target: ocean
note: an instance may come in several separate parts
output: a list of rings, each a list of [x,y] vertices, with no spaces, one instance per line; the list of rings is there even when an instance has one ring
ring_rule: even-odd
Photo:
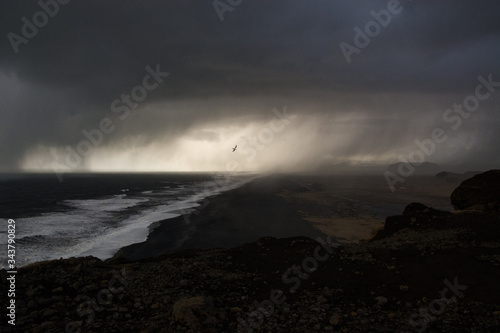
[[[5,174],[0,176],[0,248],[7,249],[7,221],[12,218],[16,223],[16,266],[21,267],[38,261],[91,255],[103,259],[110,258],[122,247],[135,243],[145,241],[149,233],[149,229],[154,223],[170,219],[186,213],[198,206],[205,198],[241,186],[255,177],[248,174],[230,175],[207,173],[194,174],[188,173],[160,173],[156,174],[65,174],[61,183],[54,174]],[[6,268],[7,256],[2,259],[1,268]]]

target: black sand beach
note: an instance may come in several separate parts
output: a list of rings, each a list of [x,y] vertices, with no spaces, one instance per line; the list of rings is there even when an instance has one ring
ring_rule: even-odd
[[[145,242],[131,245],[123,248],[116,254],[114,258],[139,259],[152,257],[176,250],[196,248],[201,249],[227,247],[232,247],[257,240],[262,237],[269,236],[280,238],[286,237],[303,236],[309,237],[314,239],[323,234],[302,218],[293,204],[276,195],[282,191],[300,192],[306,189],[284,176],[272,176],[257,179],[236,189],[225,192],[217,196],[205,199],[201,206],[191,214],[173,219],[160,222],[150,234]]]

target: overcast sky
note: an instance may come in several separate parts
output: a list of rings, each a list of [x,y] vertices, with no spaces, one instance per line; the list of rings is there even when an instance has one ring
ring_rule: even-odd
[[[0,6],[0,171],[34,170],[55,171],[137,171],[296,170],[341,169],[341,165],[390,164],[404,159],[425,160],[458,170],[498,168],[500,163],[500,2],[496,1],[295,1],[234,0],[208,1],[132,1],[48,0],[36,1],[2,0]]]

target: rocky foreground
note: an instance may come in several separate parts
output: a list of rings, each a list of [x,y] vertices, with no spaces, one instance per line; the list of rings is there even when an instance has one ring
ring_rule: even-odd
[[[326,237],[315,240],[303,237],[280,239],[268,237],[252,243],[229,249],[185,250],[150,259],[131,262],[119,258],[103,261],[90,257],[59,260],[35,264],[19,269],[16,282],[16,308],[15,327],[17,332],[401,332],[500,332],[500,211],[499,206],[500,170],[493,170],[464,181],[452,195],[452,203],[457,210],[450,212],[436,210],[417,203],[408,205],[402,215],[387,218],[384,228],[373,239],[358,244],[338,245]],[[2,319],[2,333],[13,327],[6,322],[10,319],[4,315]],[[1,270],[1,281],[6,281],[7,273]],[[2,293],[2,304],[7,304],[6,293]]]

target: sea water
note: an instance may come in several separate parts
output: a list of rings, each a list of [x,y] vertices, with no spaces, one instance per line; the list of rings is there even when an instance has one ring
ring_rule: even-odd
[[[55,175],[45,174],[20,174],[2,175],[0,181],[0,247],[6,249],[7,239],[7,219],[14,219],[16,223],[16,266],[20,267],[38,261],[90,255],[103,259],[109,258],[122,247],[147,240],[149,227],[156,222],[168,223],[169,219],[188,213],[208,197],[241,186],[252,179],[254,175],[163,173],[161,174],[67,174],[61,183]],[[2,259],[0,267],[6,268],[7,257]]]

